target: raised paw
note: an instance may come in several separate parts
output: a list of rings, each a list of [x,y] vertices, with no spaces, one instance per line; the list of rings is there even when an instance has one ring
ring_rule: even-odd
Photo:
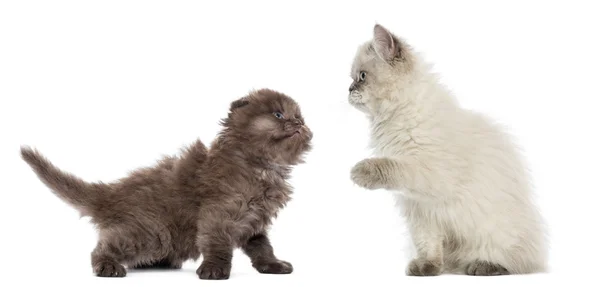
[[[476,261],[468,265],[466,271],[466,275],[479,276],[490,276],[507,275],[509,274],[508,270],[499,264],[491,263],[487,261],[476,260]]]
[[[361,187],[369,189],[378,189],[383,187],[382,180],[383,182],[381,171],[378,165],[377,159],[365,159],[355,164],[351,171],[351,178],[354,183]]]
[[[260,262],[253,264],[253,265],[258,272],[265,274],[289,274],[293,272],[293,268],[291,264],[287,262],[281,260],[278,260],[274,261]]]
[[[221,264],[217,264],[209,262],[203,262],[196,272],[200,279],[207,280],[222,280],[229,279],[230,275],[231,266],[229,265],[226,266]]]
[[[441,274],[442,267],[440,263],[428,260],[420,259],[413,259],[409,264],[407,269],[406,274],[410,276],[436,276]]]
[[[119,264],[115,262],[111,262],[105,261],[107,262],[101,262],[97,263],[94,267],[94,273],[99,277],[125,277],[126,275],[126,271],[123,265]]]

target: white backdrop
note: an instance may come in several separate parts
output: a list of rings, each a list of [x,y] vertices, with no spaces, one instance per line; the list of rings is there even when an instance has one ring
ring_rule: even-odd
[[[29,283],[71,286],[181,286],[307,286],[311,284],[393,286],[408,284],[493,286],[543,284],[595,275],[598,254],[598,162],[600,155],[597,71],[600,64],[597,9],[591,1],[401,1],[218,1],[0,1],[0,212],[1,228],[0,286],[20,286]],[[370,38],[374,23],[380,23],[408,41],[431,61],[464,106],[482,111],[510,126],[525,151],[533,172],[539,204],[551,229],[551,269],[548,274],[485,278],[449,275],[432,278],[405,277],[409,243],[401,218],[388,191],[366,191],[352,185],[348,172],[355,162],[367,156],[367,119],[347,103],[350,67],[357,46]],[[163,154],[173,154],[198,137],[208,144],[215,135],[231,101],[245,95],[251,88],[275,88],[295,98],[301,105],[308,125],[314,130],[314,149],[307,158],[307,163],[294,169],[295,197],[273,225],[272,240],[277,256],[294,264],[292,275],[259,275],[242,253],[236,251],[231,279],[227,281],[200,281],[194,272],[200,262],[187,262],[181,271],[130,272],[124,280],[93,277],[89,255],[96,242],[96,233],[86,218],[78,218],[78,213],[50,193],[18,155],[22,143],[36,147],[58,166],[90,181],[111,181],[140,166],[150,165]]]

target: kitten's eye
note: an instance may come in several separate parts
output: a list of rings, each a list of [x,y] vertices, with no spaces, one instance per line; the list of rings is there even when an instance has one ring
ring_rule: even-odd
[[[360,81],[364,81],[366,77],[366,73],[363,71],[364,72],[360,72],[359,79],[360,77]]]
[[[275,111],[274,116],[279,119],[283,119],[284,118],[283,114],[279,112],[276,112]]]

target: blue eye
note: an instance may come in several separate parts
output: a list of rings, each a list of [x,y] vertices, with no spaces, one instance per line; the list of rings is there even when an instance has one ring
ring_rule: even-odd
[[[283,119],[284,118],[283,114],[279,112],[276,112],[275,111],[274,116],[279,119]]]

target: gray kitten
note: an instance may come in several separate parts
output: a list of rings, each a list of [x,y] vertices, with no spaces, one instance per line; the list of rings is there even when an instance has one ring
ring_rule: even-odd
[[[99,240],[91,255],[91,263],[94,273],[101,277],[126,277],[126,266],[135,269],[145,268],[179,269],[185,261],[198,259],[202,254],[203,260],[196,272],[200,279],[229,279],[234,248],[239,248],[249,257],[254,268],[260,273],[289,274],[294,270],[291,264],[276,257],[268,235],[272,221],[291,199],[292,187],[287,182],[293,167],[303,162],[303,157],[311,148],[312,131],[305,124],[298,104],[290,97],[274,90],[260,89],[231,103],[228,116],[221,121],[222,129],[208,149],[200,140],[187,147],[182,155],[165,157],[153,166],[138,168],[126,177],[109,183],[97,182],[90,183],[58,168],[37,151],[29,147],[22,147],[21,154],[24,161],[29,164],[37,176],[54,194],[91,219],[99,233]]]

